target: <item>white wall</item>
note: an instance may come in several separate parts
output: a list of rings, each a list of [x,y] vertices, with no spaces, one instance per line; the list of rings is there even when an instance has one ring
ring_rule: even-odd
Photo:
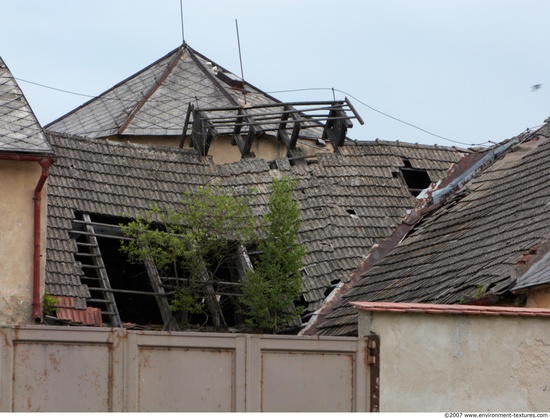
[[[531,317],[377,312],[360,312],[360,329],[367,330],[370,324],[370,331],[380,336],[380,412],[401,411],[550,411],[550,318]]]

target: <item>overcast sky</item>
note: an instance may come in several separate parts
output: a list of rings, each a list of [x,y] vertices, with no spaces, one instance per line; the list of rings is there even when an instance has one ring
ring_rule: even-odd
[[[362,140],[380,139],[446,145],[455,144],[388,117],[396,118],[440,136],[466,144],[475,144],[500,141],[543,123],[550,114],[550,2],[545,0],[394,0],[183,0],[185,41],[193,48],[227,69],[240,75],[235,19],[238,19],[245,80],[283,101],[333,99],[333,90],[337,99],[348,96],[365,121],[365,125],[354,124],[348,136]],[[28,81],[86,95],[95,96],[135,73],[181,44],[180,0],[0,0],[0,54],[16,78],[40,122],[46,124],[87,101],[88,97],[64,93],[21,81]],[[284,90],[302,90],[293,93],[279,92]]]

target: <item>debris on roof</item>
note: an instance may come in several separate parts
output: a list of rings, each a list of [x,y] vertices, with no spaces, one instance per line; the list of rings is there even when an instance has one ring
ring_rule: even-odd
[[[547,239],[543,239],[532,247],[526,250],[516,264],[514,275],[515,280],[512,284],[511,292],[522,293],[532,288],[539,286],[550,287],[550,241]]]

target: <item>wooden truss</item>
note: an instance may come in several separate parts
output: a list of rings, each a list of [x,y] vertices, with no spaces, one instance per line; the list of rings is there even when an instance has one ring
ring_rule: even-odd
[[[270,133],[285,145],[288,157],[295,157],[299,156],[297,149],[298,137],[303,137],[319,139],[330,142],[335,149],[343,145],[346,138],[347,130],[353,126],[351,119],[357,119],[362,125],[364,122],[346,97],[340,101],[324,101],[281,103],[250,106],[242,106],[218,108],[199,108],[190,103],[187,111],[180,148],[182,148],[190,124],[191,128],[190,137],[194,148],[202,157],[207,155],[213,139],[220,135],[232,135],[233,142],[238,146],[243,158],[252,156],[251,149],[255,138]]]

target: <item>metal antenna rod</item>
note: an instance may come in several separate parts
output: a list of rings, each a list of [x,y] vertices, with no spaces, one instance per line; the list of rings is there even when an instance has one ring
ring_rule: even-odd
[[[247,103],[246,98],[245,82],[243,68],[241,52],[240,40],[239,33],[238,22],[236,18],[235,20],[238,45],[240,63],[241,73],[242,85],[243,89],[244,101],[245,105]]]
[[[183,4],[183,0],[180,0],[180,13],[181,25],[182,39],[182,43],[185,44],[184,25],[184,21]]]

